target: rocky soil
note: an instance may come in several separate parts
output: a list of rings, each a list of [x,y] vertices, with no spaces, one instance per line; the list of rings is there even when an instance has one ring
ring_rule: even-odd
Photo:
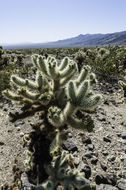
[[[93,133],[90,133],[69,129],[69,138],[64,144],[64,148],[70,151],[73,155],[75,161],[75,165],[77,169],[84,172],[87,179],[91,180],[97,183],[97,190],[126,190],[126,113],[126,102],[123,101],[119,103],[118,96],[113,94],[113,92],[119,89],[115,86],[111,86],[107,84],[102,83],[94,89],[101,92],[103,96],[102,104],[98,106],[98,108],[91,115],[94,120],[95,124],[95,128]],[[36,123],[37,119],[37,115],[31,118],[30,117],[23,120],[19,120],[14,123],[9,122],[8,115],[9,111],[18,111],[20,107],[14,105],[10,102],[1,98],[0,101],[0,186],[6,182],[12,183],[13,179],[12,165],[15,157],[18,157],[20,167],[23,169],[23,161],[25,158],[25,147],[23,147],[23,136],[29,132],[31,128],[31,124]]]

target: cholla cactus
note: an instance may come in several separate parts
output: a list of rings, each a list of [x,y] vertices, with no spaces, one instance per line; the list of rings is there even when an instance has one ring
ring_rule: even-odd
[[[123,89],[124,97],[126,97],[126,82],[124,82],[120,80],[119,83],[119,84]]]
[[[57,127],[63,126],[65,124],[69,124],[69,125],[73,124],[72,127],[80,128],[84,129],[83,122],[78,120],[74,118],[74,114],[75,114],[77,110],[81,109],[88,110],[94,108],[99,102],[101,98],[101,95],[95,95],[91,89],[91,86],[96,82],[95,75],[91,72],[91,68],[89,66],[85,66],[82,70],[77,79],[71,80],[73,76],[77,73],[77,64],[66,56],[62,61],[59,66],[57,62],[54,57],[49,57],[46,60],[45,57],[37,55],[32,56],[34,65],[37,69],[36,79],[34,81],[27,79],[23,79],[15,75],[11,75],[11,84],[14,90],[14,91],[9,90],[5,90],[3,93],[7,98],[15,101],[21,104],[39,105],[39,106],[43,105],[48,107],[48,121],[53,125]],[[54,104],[55,102],[55,106],[53,106]],[[64,107],[60,105],[64,105]]]
[[[84,51],[80,50],[79,51],[75,53],[75,60],[77,61],[79,70],[81,70],[82,65],[83,63],[86,59],[86,53]]]
[[[85,179],[84,174],[82,173],[80,173],[76,170],[72,171],[68,171],[68,169],[69,163],[71,159],[71,155],[69,154],[65,151],[63,151],[61,155],[54,158],[53,164],[45,166],[46,172],[48,173],[49,177],[42,185],[39,185],[34,189],[39,190],[55,190],[59,184],[63,186],[64,188],[64,190],[74,190],[75,188],[81,190],[94,190],[96,189],[96,185],[91,183],[89,180]]]
[[[59,154],[61,146],[63,142],[66,138],[66,134],[63,129],[67,126],[71,126],[72,128],[90,131],[94,128],[91,119],[85,120],[86,118],[78,119],[76,114],[78,110],[91,110],[95,108],[99,103],[101,99],[101,95],[93,93],[92,86],[96,83],[96,79],[95,75],[91,72],[91,68],[88,66],[84,67],[78,75],[78,68],[77,64],[66,56],[59,65],[54,57],[49,56],[47,59],[43,56],[37,55],[32,56],[33,63],[36,69],[36,76],[34,80],[26,79],[21,78],[16,75],[11,75],[11,82],[12,90],[5,90],[3,93],[7,98],[16,102],[20,104],[24,104],[24,107],[21,109],[25,112],[21,114],[16,113],[16,115],[12,114],[11,115],[14,120],[28,116],[33,114],[38,111],[42,112],[44,109],[44,118],[42,115],[42,126],[40,123],[39,127],[35,127],[33,132],[29,135],[29,139],[31,136],[31,142],[29,148],[29,157],[26,162],[27,164],[27,168],[31,169],[34,174],[32,177],[36,175],[36,179],[30,180],[37,184],[45,179],[45,175],[42,180],[41,178],[44,173],[43,165],[46,163],[42,163],[41,167],[39,167],[41,161],[45,162],[48,160],[50,163],[50,158],[49,154],[53,157],[55,153]],[[82,176],[82,181],[80,181],[79,174],[65,173],[66,177],[62,179],[64,184],[64,189],[73,189],[75,187],[82,190],[85,183]],[[49,180],[54,177],[52,170],[58,167],[59,169],[55,172],[55,176],[60,170],[61,164],[65,158],[63,154],[55,160],[54,167],[50,170],[46,168],[48,175],[52,175]],[[42,185],[43,188],[47,189],[54,189],[59,179],[55,178],[56,179],[52,181],[48,181]],[[41,150],[42,146],[46,152],[43,158],[43,150]],[[48,147],[50,147],[46,145],[49,143],[51,148],[47,151]],[[89,185],[88,187],[84,190],[89,190]],[[78,185],[82,182],[82,186]],[[41,175],[38,176],[37,172]],[[38,183],[38,181],[38,177],[40,179]],[[38,157],[36,160],[36,156]]]
[[[100,48],[98,51],[97,55],[99,58],[103,58],[103,59],[107,57],[107,55],[108,57],[110,53],[109,49],[105,48]]]

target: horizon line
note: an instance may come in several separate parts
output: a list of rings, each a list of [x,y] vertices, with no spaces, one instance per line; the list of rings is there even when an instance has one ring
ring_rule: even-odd
[[[17,45],[32,44],[39,44],[44,43],[42,44],[49,43],[53,42],[51,43],[64,40],[77,37],[81,35],[88,35],[103,34],[111,34],[123,32],[126,32],[126,30],[122,30],[124,31],[113,32],[101,33],[88,33],[82,34],[82,33],[75,36],[67,37],[63,39],[54,40],[52,41],[38,42],[20,42],[12,43],[14,42],[10,43],[1,43],[0,41],[0,46],[13,45]]]

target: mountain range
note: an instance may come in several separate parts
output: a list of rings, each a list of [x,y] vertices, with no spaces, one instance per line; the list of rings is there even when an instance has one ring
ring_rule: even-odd
[[[75,37],[70,38],[62,40],[54,41],[55,42],[39,43],[30,43],[16,44],[2,45],[4,49],[16,49],[33,48],[57,48],[74,47],[92,46],[98,46],[115,45],[126,45],[126,31],[122,31],[122,32],[109,33],[105,34],[85,34],[81,34]]]

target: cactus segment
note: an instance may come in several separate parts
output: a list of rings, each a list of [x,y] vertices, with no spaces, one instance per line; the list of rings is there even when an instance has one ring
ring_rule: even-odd
[[[69,116],[67,119],[67,124],[71,127],[79,130],[91,132],[93,131],[94,125],[93,120],[92,120],[89,118],[85,118],[81,120],[78,119],[73,117],[74,116]]]
[[[60,127],[60,126],[64,125],[64,121],[65,121],[63,114],[62,115],[62,110],[59,108],[55,106],[51,106],[48,110],[48,119],[51,124],[56,127]]]
[[[42,70],[42,73],[48,76],[48,71],[47,62],[44,56],[39,56],[38,59],[38,65],[41,72]]]
[[[58,71],[57,70],[57,61],[53,58],[48,57],[50,58],[48,62],[47,60],[48,68],[48,70],[49,76],[53,79],[57,78]]]
[[[69,80],[73,77],[76,72],[76,70],[74,70],[70,73],[68,73],[70,74],[60,80],[60,86],[64,86],[65,84],[69,82]]]
[[[38,99],[39,101],[42,105],[46,105],[50,102],[51,98],[51,95],[48,93],[47,92],[43,93],[42,95],[40,95]]]
[[[22,87],[26,85],[26,80],[21,78],[22,77],[15,76],[17,75],[12,75],[11,77],[11,81],[17,85],[19,86],[23,86]]]
[[[84,67],[81,71],[81,72],[77,80],[76,81],[77,84],[79,84],[88,78],[90,74],[91,69],[90,66],[86,65],[88,66],[84,66]]]
[[[59,67],[59,71],[61,71],[65,69],[68,64],[69,60],[68,56],[67,58],[66,56],[61,62],[60,66]]]
[[[19,101],[21,101],[23,98],[21,96],[17,95],[15,95],[15,93],[9,90],[5,90],[4,92],[3,90],[3,95],[10,100]]]
[[[37,100],[39,96],[39,94],[37,93],[33,93],[24,88],[20,88],[22,89],[18,89],[18,94],[20,94],[20,95],[25,97],[26,98],[33,100]]]
[[[68,85],[68,96],[70,100],[70,102],[73,102],[71,103],[76,104],[76,97],[77,99],[76,94],[77,92],[76,87],[73,81],[70,81]]]
[[[84,110],[88,110],[89,108],[89,110],[95,108],[99,103],[102,97],[100,97],[102,96],[98,94],[96,95],[92,95],[88,96],[88,95],[84,98],[81,100],[80,105]]]
[[[86,96],[87,92],[89,89],[89,82],[90,81],[86,80],[80,84],[77,91],[77,100],[78,106],[79,104],[84,97]]]
[[[36,78],[36,83],[38,88],[41,89],[43,86],[43,79],[42,75],[40,71],[37,71]]]

